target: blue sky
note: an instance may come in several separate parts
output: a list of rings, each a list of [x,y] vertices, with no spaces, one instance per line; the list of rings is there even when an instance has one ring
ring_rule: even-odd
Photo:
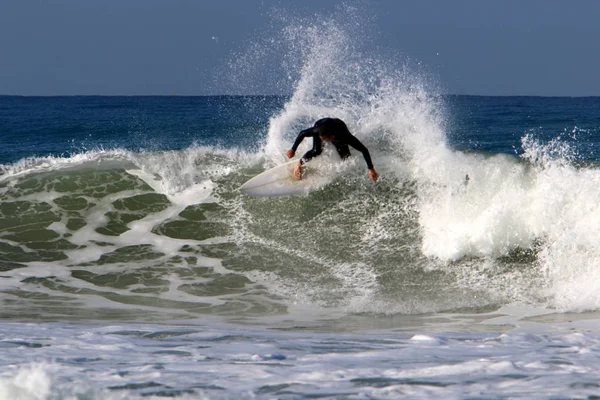
[[[1,0],[0,5],[0,94],[35,95],[168,95],[174,93],[182,95],[218,94],[220,89],[215,83],[215,76],[227,73],[227,64],[234,54],[243,53],[251,44],[275,34],[273,30],[272,11],[304,18],[333,16],[340,1],[325,0]],[[573,96],[600,95],[600,22],[600,0],[505,0],[501,1],[469,0],[360,0],[357,4],[372,29],[365,33],[371,46],[390,57],[404,57],[420,64],[435,77],[444,92],[455,94]],[[269,73],[264,75],[265,84],[254,86],[268,88]]]

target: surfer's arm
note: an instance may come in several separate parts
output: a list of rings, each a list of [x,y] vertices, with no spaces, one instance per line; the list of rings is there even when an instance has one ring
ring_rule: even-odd
[[[368,150],[356,137],[352,136],[351,135],[348,139],[347,144],[351,146],[362,153],[365,160],[367,164],[369,170],[374,169],[370,154]]]
[[[305,153],[302,158],[301,161],[302,164],[319,155],[322,153],[322,141],[319,135],[315,135],[313,138],[313,145],[312,149]]]
[[[309,128],[304,130],[299,133],[291,149],[295,152],[302,141],[307,137],[316,137],[314,136],[318,134],[318,131],[313,127],[314,128]]]
[[[300,132],[293,145],[286,153],[287,157],[290,158],[294,157],[295,152],[302,141],[307,137],[313,137],[313,148],[303,156],[302,162],[306,161],[320,154],[321,152],[321,147],[322,147],[320,138],[318,134],[318,130],[313,127],[304,130]]]
[[[307,137],[313,137],[313,148],[309,151],[302,157],[294,168],[293,172],[293,176],[298,180],[302,179],[302,167],[305,162],[314,157],[320,154],[322,150],[322,145],[320,137],[318,135],[318,130],[313,127],[313,128],[306,129],[300,132],[292,147],[286,152],[286,156],[291,159],[295,156],[295,152],[302,141]]]
[[[374,181],[378,181],[379,175],[375,169],[372,162],[369,151],[357,138],[352,135],[351,134],[348,138],[347,144],[351,146],[362,153],[365,160],[367,164],[369,178]]]

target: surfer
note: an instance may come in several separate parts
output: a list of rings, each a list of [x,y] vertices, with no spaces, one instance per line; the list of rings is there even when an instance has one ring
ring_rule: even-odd
[[[302,178],[302,167],[305,162],[321,154],[322,150],[322,141],[327,141],[332,143],[343,160],[350,156],[349,145],[362,153],[368,168],[368,175],[371,180],[377,181],[379,176],[372,163],[370,155],[368,150],[356,137],[351,134],[346,125],[341,119],[335,118],[325,118],[317,120],[313,127],[304,130],[300,132],[291,149],[287,150],[286,154],[288,158],[294,157],[296,150],[305,137],[313,137],[313,145],[312,149],[305,153],[294,169],[293,173],[295,178],[299,180]]]

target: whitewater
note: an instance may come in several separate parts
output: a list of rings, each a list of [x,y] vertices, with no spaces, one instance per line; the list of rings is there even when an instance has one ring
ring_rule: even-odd
[[[358,10],[348,6],[334,18],[299,19],[278,13],[272,31],[230,61],[223,87],[251,90],[274,53],[285,73],[278,84],[291,94],[279,96],[134,97],[0,97],[0,319],[0,399],[121,399],[177,397],[186,399],[417,398],[590,398],[599,394],[600,305],[598,264],[600,253],[600,173],[598,159],[600,101],[596,98],[503,98],[442,95],[438,82],[408,59],[381,55],[369,46]],[[248,178],[281,163],[299,131],[325,116],[339,117],[369,149],[381,180],[370,182],[361,154],[335,166],[336,175],[327,186],[298,197],[248,198],[237,190]],[[306,140],[298,150],[300,155],[312,145]]]

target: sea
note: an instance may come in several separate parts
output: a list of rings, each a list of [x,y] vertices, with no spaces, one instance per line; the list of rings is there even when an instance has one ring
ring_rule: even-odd
[[[384,399],[599,399],[600,395],[600,97],[467,96],[443,94],[426,73],[357,51],[350,33],[328,20],[317,33],[296,27],[285,31],[301,54],[287,95],[0,97],[0,399]],[[323,155],[333,167],[328,183],[300,196],[248,197],[238,190],[246,180],[280,163],[299,132],[324,116],[343,118],[353,134],[367,146],[381,179],[372,183],[360,152],[342,162],[327,145]],[[303,141],[298,155],[310,148],[310,140]]]

